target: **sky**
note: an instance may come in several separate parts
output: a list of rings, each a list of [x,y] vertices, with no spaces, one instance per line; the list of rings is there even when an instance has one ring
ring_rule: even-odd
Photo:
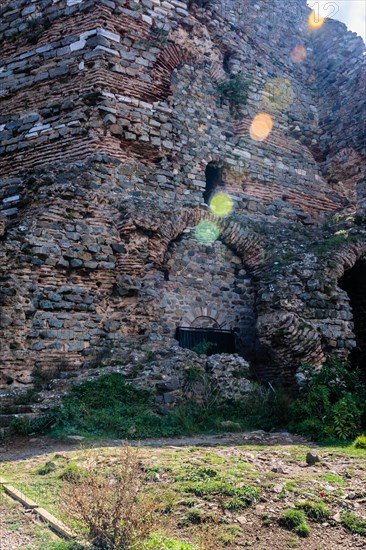
[[[328,0],[308,0],[308,4],[312,9],[317,10],[318,8],[320,16],[325,17],[330,17],[342,21],[347,25],[348,29],[363,37],[363,38],[366,43],[366,0],[336,0],[332,1]]]

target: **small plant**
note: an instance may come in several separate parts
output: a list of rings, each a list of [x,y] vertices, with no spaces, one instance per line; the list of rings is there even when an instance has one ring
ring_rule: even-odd
[[[195,524],[196,525],[201,523],[205,520],[204,519],[201,509],[193,508],[189,510],[181,517],[180,524],[181,525]]]
[[[47,461],[44,465],[37,470],[37,474],[40,475],[46,475],[56,470],[57,467],[55,463],[51,461]]]
[[[295,530],[296,534],[301,537],[309,537],[311,530],[309,526],[305,523],[301,523]]]
[[[122,452],[119,464],[110,478],[103,474],[97,464],[97,455],[90,454],[86,468],[86,475],[65,485],[62,492],[62,499],[65,512],[72,519],[84,525],[88,530],[90,541],[95,547],[101,549],[118,548],[129,549],[136,548],[136,544],[146,539],[154,530],[157,505],[153,499],[143,493],[143,476],[139,464],[139,451],[126,446]]]
[[[354,513],[350,512],[345,512],[341,514],[341,524],[349,531],[354,534],[358,534],[362,536],[366,536],[366,520],[357,517]]]
[[[313,503],[309,501],[302,502],[296,503],[296,508],[304,511],[307,517],[312,520],[318,522],[322,522],[330,517],[330,513],[328,509],[323,502]]]
[[[86,476],[86,472],[75,463],[76,462],[71,461],[64,469],[60,474],[58,477],[64,481],[71,482],[77,482],[81,480],[82,478]]]
[[[240,114],[240,110],[242,106],[246,105],[248,97],[248,93],[250,84],[249,82],[244,80],[242,75],[239,73],[231,76],[230,75],[230,79],[218,84],[217,88],[221,99],[221,103],[225,100],[229,101],[231,115],[237,118]]]
[[[366,435],[361,435],[357,437],[354,443],[355,448],[364,449],[366,450]]]
[[[366,416],[366,386],[361,383],[360,373],[356,369],[352,369],[348,363],[336,358],[332,358],[318,371],[309,365],[302,367],[305,375],[305,383],[302,387],[299,398],[292,402],[289,409],[291,419],[288,426],[291,431],[302,434],[314,440],[323,440],[330,437],[337,439],[354,439]]]
[[[333,433],[340,439],[346,440],[354,438],[360,425],[361,417],[361,413],[352,395],[348,394],[337,402],[333,409],[334,418],[333,419]]]
[[[141,550],[194,550],[198,550],[197,548],[188,543],[174,539],[167,538],[162,535],[158,533],[150,536],[141,546]]]
[[[31,433],[32,432],[32,428],[31,423],[29,419],[25,417],[20,417],[13,419],[10,425],[10,433],[16,435],[27,435]]]
[[[279,524],[286,529],[296,532],[299,536],[303,537],[307,537],[310,533],[310,529],[306,522],[306,516],[304,511],[296,509],[288,509],[284,511],[279,519]]]
[[[193,351],[199,355],[207,355],[216,347],[218,346],[216,345],[218,344],[204,340],[196,345],[192,348],[192,352]]]

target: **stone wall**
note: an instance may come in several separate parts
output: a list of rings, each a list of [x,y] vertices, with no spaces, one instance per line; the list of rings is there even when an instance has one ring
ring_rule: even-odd
[[[355,344],[349,298],[336,284],[346,270],[365,254],[365,225],[351,222],[357,208],[362,212],[364,197],[362,127],[364,57],[360,40],[338,23],[328,21],[321,30],[309,31],[307,21],[309,11],[304,0],[211,2],[202,7],[194,2],[147,0],[79,0],[39,1],[14,0],[2,2],[0,9],[0,299],[0,388],[29,387],[34,369],[85,372],[109,349],[117,349],[126,338],[144,338],[164,347],[178,325],[206,315],[237,331],[240,350],[258,377],[291,382],[297,367],[307,361],[320,366],[331,351],[346,357]],[[216,218],[204,202],[207,164],[221,167],[222,189],[231,196],[235,208],[226,218]],[[219,87],[237,75],[248,85],[247,100],[235,106]],[[265,140],[254,140],[249,132],[252,120],[261,111],[271,115],[274,127]],[[204,219],[217,226],[218,241],[204,246],[195,241],[195,226]],[[293,53],[306,51],[301,63]]]
[[[166,267],[168,274],[168,280],[162,287],[162,298],[157,306],[161,309],[159,327],[161,332],[174,337],[176,327],[204,327],[210,318],[211,322],[208,326],[215,326],[222,329],[235,331],[237,351],[249,360],[254,358],[255,346],[255,326],[256,322],[255,305],[255,289],[251,279],[245,270],[240,258],[219,241],[210,245],[198,244],[194,232],[183,234],[181,239],[173,243],[168,252]]]

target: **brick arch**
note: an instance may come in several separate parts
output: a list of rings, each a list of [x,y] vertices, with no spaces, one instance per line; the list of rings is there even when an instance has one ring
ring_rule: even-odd
[[[169,42],[159,55],[156,61],[151,74],[154,82],[155,95],[160,99],[164,99],[169,96],[170,93],[171,77],[173,70],[182,64],[193,60],[192,54],[187,50],[182,48],[180,45]]]
[[[197,209],[186,209],[172,217],[168,222],[160,227],[158,232],[150,239],[150,258],[157,266],[161,267],[164,265],[168,247],[172,241],[179,237],[186,228],[195,226],[202,220],[206,219],[215,223],[218,227],[220,231],[219,239],[227,246],[233,250],[242,260],[247,269],[253,274],[257,274],[263,269],[263,265],[265,258],[264,250],[257,236],[240,226],[240,224],[229,219],[221,219],[214,216],[205,210],[196,208]]]
[[[351,269],[355,265],[357,261],[361,259],[366,258],[366,242],[359,242],[355,243],[351,243],[343,245],[332,257],[334,261],[334,266],[329,271],[330,276],[334,278],[338,279],[343,276],[346,270]]]
[[[193,308],[185,314],[182,318],[182,327],[192,326],[195,320],[202,318],[208,318],[215,322],[222,329],[226,328],[226,319],[222,312],[217,312],[213,306],[203,307],[199,307]]]
[[[220,230],[220,240],[240,257],[248,270],[253,275],[257,275],[264,269],[265,253],[262,244],[256,235],[243,227],[238,222],[228,219],[220,219],[210,214],[205,208],[186,208],[172,212],[168,207],[157,204],[152,204],[148,201],[141,202],[133,200],[123,204],[125,215],[118,225],[121,241],[125,246],[126,252],[117,255],[117,264],[121,272],[129,275],[142,277],[145,263],[152,263],[160,269],[164,267],[169,244],[176,239],[189,227],[194,227],[202,220],[207,219],[216,223]]]

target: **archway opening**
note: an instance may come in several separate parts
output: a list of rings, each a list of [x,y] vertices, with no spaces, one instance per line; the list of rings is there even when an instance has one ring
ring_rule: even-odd
[[[205,191],[203,195],[204,202],[209,205],[217,187],[221,187],[224,186],[223,177],[223,166],[216,162],[210,162],[206,167],[205,174],[206,182]]]
[[[345,272],[339,283],[340,288],[347,292],[349,297],[353,315],[354,331],[356,338],[356,347],[351,354],[351,362],[354,367],[359,367],[366,376],[366,260],[359,260],[353,267]]]

